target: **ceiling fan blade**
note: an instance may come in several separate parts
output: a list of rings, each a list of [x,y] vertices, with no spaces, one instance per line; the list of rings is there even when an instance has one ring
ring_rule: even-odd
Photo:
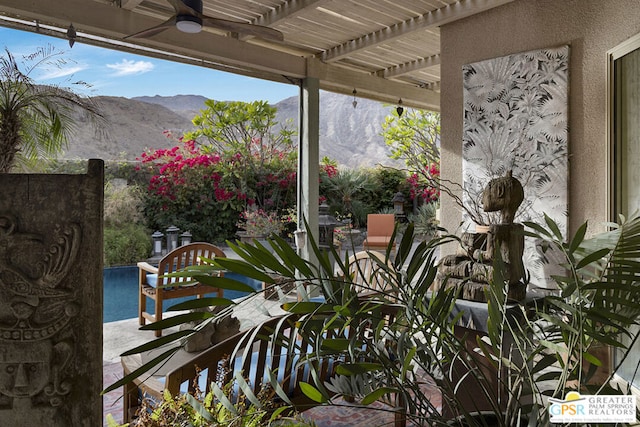
[[[124,39],[131,38],[141,38],[150,37],[157,34],[161,33],[167,29],[175,27],[176,23],[176,18],[177,17],[173,16],[166,21],[158,25],[128,36],[124,37]]]
[[[264,39],[279,41],[283,41],[283,34],[279,31],[268,27],[239,22],[220,19],[199,14],[202,20],[204,25],[232,32],[240,33],[246,35],[250,35]]]

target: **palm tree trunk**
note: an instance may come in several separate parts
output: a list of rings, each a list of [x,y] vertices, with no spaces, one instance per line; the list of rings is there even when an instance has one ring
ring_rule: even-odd
[[[20,137],[17,132],[12,132],[13,126],[5,120],[0,125],[0,173],[9,173],[14,165],[15,158],[18,151]]]

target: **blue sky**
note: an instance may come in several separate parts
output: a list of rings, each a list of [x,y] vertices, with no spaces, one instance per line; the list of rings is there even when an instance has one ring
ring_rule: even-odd
[[[229,100],[250,102],[257,100],[264,100],[273,103],[298,94],[297,86],[256,79],[196,66],[161,60],[77,43],[71,49],[65,40],[39,34],[0,27],[0,40],[1,54],[5,54],[5,46],[18,60],[22,54],[33,53],[37,48],[52,45],[56,50],[65,53],[60,56],[68,61],[62,69],[52,69],[35,76],[38,83],[59,84],[64,86],[66,82],[84,81],[92,87],[88,90],[75,90],[93,96],[118,96],[127,97],[160,95],[165,96],[184,94],[202,95],[208,98],[225,101]]]

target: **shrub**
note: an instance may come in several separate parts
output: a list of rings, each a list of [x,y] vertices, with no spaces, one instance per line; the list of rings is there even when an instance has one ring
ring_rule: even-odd
[[[335,168],[331,169],[331,165],[325,165],[324,168],[326,176],[321,176],[320,191],[322,195],[326,197],[326,202],[329,206],[331,212],[335,212],[338,216],[351,217],[353,223],[355,227],[360,227],[366,222],[366,215],[373,210],[363,196],[374,192],[375,188],[371,178],[371,174],[365,169]]]
[[[112,180],[105,185],[104,210],[104,260],[105,266],[130,265],[149,257],[152,247],[150,232],[142,223],[144,219],[142,211],[142,192],[138,186],[129,186],[116,180]]]
[[[104,204],[104,215],[105,227],[121,227],[128,224],[142,224],[144,220],[143,213],[143,194],[139,187],[135,186],[129,186],[118,183],[118,181],[114,180],[109,182],[105,185]]]
[[[392,201],[396,193],[400,191],[405,195],[405,200],[408,200],[408,186],[406,182],[407,177],[404,171],[392,168],[384,167],[377,167],[368,170],[374,185],[375,190],[362,196],[371,208],[370,212],[377,213],[381,213],[384,211],[393,210],[393,205]]]
[[[190,232],[196,240],[218,243],[234,237],[240,215],[248,206],[267,207],[262,209],[268,212],[275,212],[279,215],[295,205],[295,193],[296,178],[294,161],[287,156],[283,157],[274,154],[272,161],[263,164],[259,170],[244,167],[248,157],[253,157],[252,153],[225,152],[221,153],[207,152],[194,141],[190,140],[172,148],[143,154],[141,158],[144,167],[155,171],[149,186],[144,208],[145,215],[149,228],[157,230],[173,225]]]
[[[149,257],[152,249],[152,242],[149,231],[143,226],[134,224],[128,224],[118,228],[109,227],[105,227],[104,234],[104,266],[129,265],[134,264]]]
[[[411,188],[410,193],[411,199],[417,199],[429,203],[434,203],[438,202],[440,196],[440,192],[436,184],[439,180],[440,174],[438,163],[433,163],[424,167],[421,171],[412,173],[410,177],[407,180]]]
[[[269,237],[273,234],[280,235],[284,231],[285,224],[275,212],[266,212],[260,209],[243,211],[241,215],[241,221],[236,225],[245,232],[247,236],[262,236]]]
[[[219,377],[212,384],[212,389],[206,394],[198,387],[198,377],[194,381],[195,389],[193,394],[185,394],[175,397],[165,390],[162,401],[156,403],[146,398],[137,413],[137,418],[129,426],[134,427],[140,426],[149,427],[189,426],[196,427],[255,427],[270,426],[277,427],[315,427],[315,423],[307,421],[296,413],[289,417],[282,414],[292,412],[285,406],[275,403],[273,388],[264,385],[256,396],[250,390],[251,398],[241,393],[236,402],[234,395],[238,388],[242,389],[235,379],[221,386],[217,384],[224,371],[229,374],[227,365],[222,365]],[[112,427],[126,427],[115,422],[111,416],[107,416],[107,426]]]
[[[438,208],[438,203],[434,202],[430,203],[425,203],[418,208],[415,214],[409,215],[409,221],[414,223],[415,233],[424,237],[433,236],[436,231],[438,226],[436,218],[436,212]]]

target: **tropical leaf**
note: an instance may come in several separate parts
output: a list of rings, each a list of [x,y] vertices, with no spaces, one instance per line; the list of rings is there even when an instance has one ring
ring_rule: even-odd
[[[205,420],[211,422],[216,422],[216,418],[211,413],[204,405],[191,394],[187,393],[185,396],[187,403],[195,410],[197,414]]]
[[[320,391],[310,384],[305,382],[301,381],[299,385],[303,393],[312,400],[319,403],[323,403],[328,402],[326,398]]]
[[[191,330],[186,329],[184,330],[178,331],[158,338],[123,352],[120,356],[127,356],[144,352],[156,349],[165,345],[176,341],[180,339],[188,336],[194,333],[196,331],[191,329]]]
[[[367,395],[362,399],[362,405],[369,405],[377,401],[384,396],[388,394],[392,394],[398,391],[397,389],[389,387],[384,387],[378,389]]]
[[[225,392],[216,382],[211,382],[211,391],[217,399],[223,406],[228,412],[234,415],[238,415],[238,411]]]
[[[132,382],[150,371],[155,367],[164,362],[171,356],[178,351],[181,347],[173,347],[157,356],[155,358],[144,364],[132,372],[104,389],[100,394],[103,395],[127,384]]]
[[[158,321],[141,326],[139,330],[161,330],[166,329],[183,324],[190,322],[204,320],[214,317],[214,314],[207,312],[194,311],[174,316],[168,317]]]
[[[377,363],[368,363],[365,362],[361,363],[353,363],[355,364],[345,363],[341,364],[336,368],[336,374],[349,376],[350,375],[359,375],[370,372],[378,371],[383,368],[381,364]]]
[[[212,307],[225,306],[230,306],[236,304],[233,300],[227,299],[225,298],[210,297],[206,298],[200,298],[189,300],[176,304],[172,305],[166,309],[169,311],[178,311],[193,310]]]

